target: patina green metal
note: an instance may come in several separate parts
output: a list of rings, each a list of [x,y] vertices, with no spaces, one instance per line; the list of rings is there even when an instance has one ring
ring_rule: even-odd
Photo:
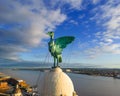
[[[50,40],[48,44],[49,48],[49,52],[50,52],[54,59],[54,66],[52,67],[57,67],[60,65],[58,64],[62,62],[62,52],[65,47],[66,49],[66,46],[72,42],[72,40],[73,42],[75,38],[72,36],[66,36],[55,39],[54,38],[54,32],[50,32],[46,33],[50,36]]]

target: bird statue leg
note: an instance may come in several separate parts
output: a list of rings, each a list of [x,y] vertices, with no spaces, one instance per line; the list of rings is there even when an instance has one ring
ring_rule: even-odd
[[[62,55],[60,54],[61,55],[57,55],[57,65],[59,68],[59,63],[63,62],[62,61]]]
[[[54,64],[53,68],[57,67],[55,66],[56,64],[56,58],[54,56]]]
[[[59,65],[59,61],[57,57],[57,68]]]

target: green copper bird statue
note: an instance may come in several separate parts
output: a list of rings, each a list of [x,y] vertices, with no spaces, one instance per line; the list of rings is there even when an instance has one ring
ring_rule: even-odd
[[[54,67],[53,65],[54,68],[59,66],[59,63],[63,62],[62,61],[62,52],[65,47],[66,49],[66,46],[72,42],[72,40],[73,42],[75,38],[72,36],[66,36],[55,39],[54,38],[54,32],[50,32],[46,33],[50,36],[50,40],[48,44],[49,48],[49,52],[50,52],[54,59]]]

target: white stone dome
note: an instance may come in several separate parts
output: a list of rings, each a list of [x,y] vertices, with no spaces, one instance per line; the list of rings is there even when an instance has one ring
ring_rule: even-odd
[[[40,80],[40,85],[39,83],[40,89],[41,90],[37,90],[40,92],[40,96],[77,96],[72,94],[74,94],[74,87],[72,82],[68,75],[62,71],[63,70],[58,67],[53,69],[49,72],[45,72],[45,73]]]

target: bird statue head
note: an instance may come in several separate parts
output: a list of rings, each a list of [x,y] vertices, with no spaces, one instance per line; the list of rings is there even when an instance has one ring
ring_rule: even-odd
[[[54,37],[54,32],[50,32],[46,33],[51,37],[52,40]]]

